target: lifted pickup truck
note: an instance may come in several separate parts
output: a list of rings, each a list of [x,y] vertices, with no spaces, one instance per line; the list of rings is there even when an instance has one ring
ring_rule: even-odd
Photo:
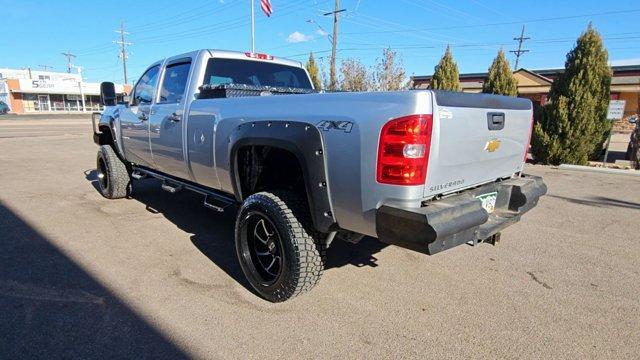
[[[541,178],[522,174],[532,126],[532,103],[526,99],[489,95],[421,90],[417,91],[350,93],[315,93],[308,75],[300,63],[263,54],[208,50],[201,50],[164,59],[151,65],[141,76],[125,103],[117,104],[113,83],[102,83],[101,97],[106,109],[94,119],[94,140],[98,144],[97,167],[100,190],[109,199],[126,197],[132,189],[132,179],[157,178],[170,194],[185,189],[203,194],[205,206],[219,212],[238,209],[235,227],[235,238],[238,260],[245,275],[259,295],[272,302],[283,301],[314,287],[323,273],[325,249],[336,239],[357,243],[364,235],[430,255],[461,244],[497,241],[501,230],[519,220],[547,190]]]

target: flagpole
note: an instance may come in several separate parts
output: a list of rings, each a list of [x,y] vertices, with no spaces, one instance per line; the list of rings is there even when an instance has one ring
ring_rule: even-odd
[[[251,52],[254,53],[255,53],[255,42],[254,23],[254,0],[250,0],[251,4]]]

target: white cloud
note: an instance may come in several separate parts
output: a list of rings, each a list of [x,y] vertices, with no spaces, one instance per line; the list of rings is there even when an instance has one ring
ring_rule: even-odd
[[[309,35],[301,33],[301,32],[296,31],[288,35],[286,41],[289,43],[295,43],[306,42],[311,40],[314,38],[313,35]]]
[[[321,29],[317,29],[319,30],[316,30],[316,34],[322,37],[324,37],[328,35],[329,34],[325,31]]]

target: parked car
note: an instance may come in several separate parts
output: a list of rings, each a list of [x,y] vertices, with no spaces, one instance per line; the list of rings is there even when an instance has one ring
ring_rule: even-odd
[[[629,118],[629,122],[636,125],[630,137],[630,141],[628,147],[626,155],[626,159],[631,161],[633,166],[637,169],[640,169],[640,122],[637,116],[633,116]]]
[[[376,237],[383,242],[430,254],[468,243],[495,242],[503,229],[517,222],[547,191],[541,178],[522,173],[532,125],[532,103],[527,99],[492,95],[424,90],[391,92],[315,93],[308,74],[300,63],[263,54],[208,50],[199,50],[154,62],[141,76],[125,104],[117,104],[113,83],[101,84],[101,97],[105,110],[94,122],[94,140],[98,144],[97,169],[100,192],[109,199],[125,198],[132,189],[132,181],[150,177],[162,180],[162,188],[171,193],[187,189],[204,195],[204,206],[219,212],[238,208],[235,225],[235,242],[239,263],[251,286],[268,301],[283,301],[314,287],[323,273],[325,249],[336,239],[357,243],[365,235]]]
[[[7,114],[9,110],[9,107],[5,102],[1,101],[0,102],[0,115],[2,115]]]

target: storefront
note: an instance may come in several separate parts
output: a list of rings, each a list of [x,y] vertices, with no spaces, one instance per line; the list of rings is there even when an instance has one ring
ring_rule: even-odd
[[[83,82],[78,74],[47,72],[11,69],[0,69],[0,100],[6,103],[13,113],[62,112],[85,112],[98,111],[102,108],[99,103],[99,83]],[[120,96],[124,95],[127,89],[122,85],[116,85],[116,91]]]

